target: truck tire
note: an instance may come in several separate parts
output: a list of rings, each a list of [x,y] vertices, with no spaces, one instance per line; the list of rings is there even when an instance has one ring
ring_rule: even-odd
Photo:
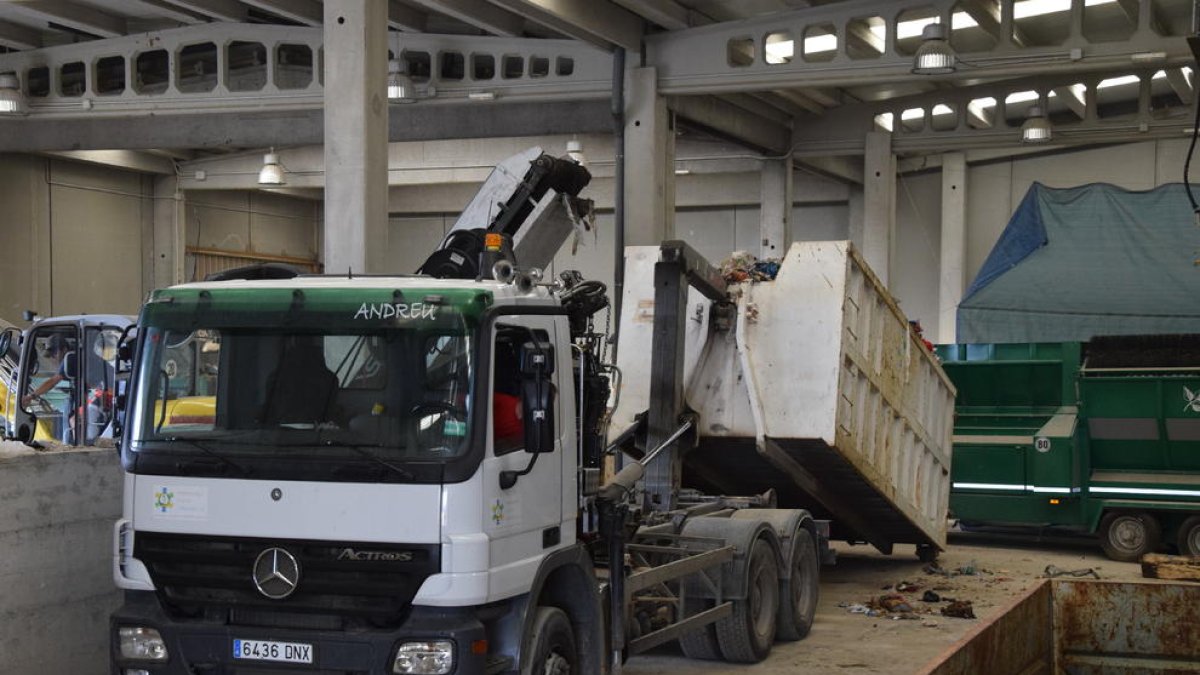
[[[747,582],[746,597],[733,602],[732,614],[716,622],[716,634],[721,651],[726,661],[734,663],[758,663],[768,656],[775,638],[779,603],[779,571],[775,551],[766,540],[760,538],[755,540],[746,559]]]
[[[776,639],[780,641],[796,641],[804,638],[809,632],[812,626],[819,595],[819,577],[820,563],[812,534],[801,526],[793,536],[789,553],[790,578],[780,583],[779,610],[777,620]]]
[[[555,607],[538,606],[527,648],[529,655],[523,675],[572,675],[579,672],[576,644],[570,621],[564,611]]]
[[[1178,540],[1179,553],[1183,555],[1200,556],[1200,515],[1187,518],[1179,529]]]
[[[1144,554],[1155,551],[1161,543],[1161,528],[1157,520],[1150,514],[1141,512],[1108,512],[1102,520],[1099,529],[1101,546],[1108,557],[1114,560],[1124,562],[1137,562]]]
[[[700,660],[720,660],[722,655],[715,631],[714,624],[710,623],[679,637],[678,641],[683,654],[688,658]],[[683,605],[684,616],[690,616],[713,607],[715,601],[699,598],[689,597],[684,600]]]

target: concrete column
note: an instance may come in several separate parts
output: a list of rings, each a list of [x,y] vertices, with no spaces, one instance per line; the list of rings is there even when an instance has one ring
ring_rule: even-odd
[[[863,242],[862,251],[868,264],[886,286],[889,280],[890,259],[895,222],[896,161],[891,149],[891,134],[887,132],[869,132],[866,136],[864,168]]]
[[[190,280],[185,277],[185,246],[186,198],[184,193],[178,189],[179,179],[175,176],[155,177],[153,191],[154,195],[150,278],[152,288],[161,288]]]
[[[847,236],[858,249],[862,252],[864,241],[864,190],[862,186],[852,183],[848,188],[848,231]]]
[[[327,0],[324,4],[325,104],[324,108],[325,208],[324,259],[327,273],[342,274],[347,272],[378,273],[391,271],[387,265],[387,198],[388,102],[386,96],[387,60],[387,0]]]
[[[793,201],[793,173],[791,156],[781,159],[770,159],[764,161],[761,171],[761,214],[760,227],[761,241],[759,258],[763,259],[780,258],[786,254]]]
[[[657,73],[654,67],[630,69],[626,81],[626,134],[625,138],[626,168],[625,201],[626,245],[656,245],[674,236],[675,184],[674,165],[675,144],[673,119],[665,100],[657,91]]]
[[[937,339],[938,343],[951,343],[956,341],[956,311],[965,289],[966,219],[966,182],[967,178],[965,154],[958,152],[944,154],[942,161],[942,187],[939,304]]]

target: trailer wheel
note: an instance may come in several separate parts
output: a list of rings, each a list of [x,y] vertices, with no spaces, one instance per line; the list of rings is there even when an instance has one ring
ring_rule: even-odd
[[[537,607],[528,648],[531,655],[527,663],[528,668],[525,675],[570,675],[578,672],[578,660],[574,635],[567,615],[559,607]]]
[[[775,552],[767,541],[759,537],[753,544],[746,561],[747,569],[747,580],[746,597],[733,602],[732,614],[716,622],[716,632],[721,651],[726,661],[737,663],[757,663],[766,658],[775,639],[779,601],[779,572]]]
[[[1178,542],[1179,551],[1181,555],[1200,556],[1200,515],[1187,518],[1179,529]]]
[[[1101,520],[1100,529],[1101,545],[1107,556],[1114,560],[1124,562],[1134,562],[1140,559],[1142,555],[1157,549],[1161,541],[1161,528],[1157,520],[1147,513],[1110,512]]]
[[[808,634],[812,626],[819,595],[819,575],[820,565],[812,535],[807,529],[800,527],[793,537],[790,553],[790,579],[780,582],[779,612],[777,620],[776,639],[780,641],[794,641],[802,639]]]
[[[722,656],[713,623],[709,623],[693,631],[680,636],[678,640],[681,650],[687,658],[702,660],[720,660]],[[685,618],[714,607],[714,601],[701,598],[687,597],[682,604]]]
[[[938,548],[929,544],[918,544],[916,547],[916,555],[920,562],[927,563],[933,563],[937,561],[940,552]]]

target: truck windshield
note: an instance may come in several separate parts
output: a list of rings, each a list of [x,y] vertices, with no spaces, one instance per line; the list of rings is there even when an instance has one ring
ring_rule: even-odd
[[[469,391],[473,380],[473,320],[453,306],[389,302],[381,309],[373,303],[324,305],[309,298],[308,309],[293,307],[276,316],[258,303],[250,306],[227,305],[224,311],[204,302],[193,312],[185,306],[147,307],[130,419],[130,451],[141,454],[213,455],[235,469],[258,466],[257,475],[273,474],[261,466],[282,460],[312,460],[381,465],[407,475],[396,463],[444,461],[467,452],[471,412]]]

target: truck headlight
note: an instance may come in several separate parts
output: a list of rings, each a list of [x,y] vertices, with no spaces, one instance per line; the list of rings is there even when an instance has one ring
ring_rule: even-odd
[[[397,652],[393,667],[393,673],[404,675],[445,675],[453,671],[454,661],[454,644],[450,641],[425,641],[421,642],[406,642],[401,644]]]
[[[166,661],[168,657],[168,650],[160,634],[156,629],[140,627],[121,627],[118,632],[120,652],[123,658],[134,660],[155,661]]]

